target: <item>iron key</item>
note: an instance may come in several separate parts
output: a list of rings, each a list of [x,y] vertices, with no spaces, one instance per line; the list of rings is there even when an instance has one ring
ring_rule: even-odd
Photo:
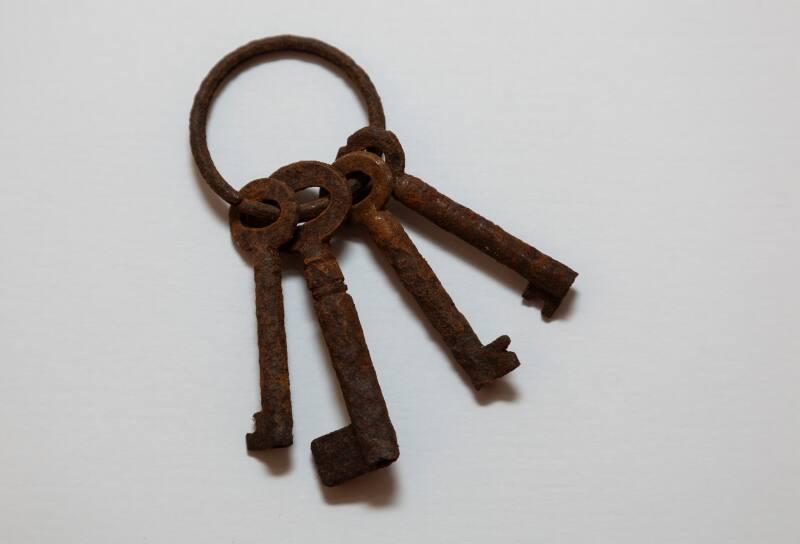
[[[293,428],[287,356],[279,248],[290,240],[294,232],[298,213],[294,193],[286,184],[274,179],[265,178],[252,181],[241,190],[241,194],[252,201],[276,203],[280,211],[277,219],[266,226],[242,214],[238,206],[232,206],[230,210],[230,226],[234,242],[254,266],[258,346],[259,352],[261,411],[254,414],[255,432],[247,434],[246,443],[249,451],[291,446]]]
[[[343,176],[329,165],[312,161],[302,161],[283,167],[273,174],[274,178],[282,180],[295,191],[313,187],[318,187],[329,194],[329,206],[318,216],[299,226],[296,237],[288,248],[303,257],[305,279],[314,300],[314,305],[351,421],[348,426],[313,440],[311,450],[322,481],[327,486],[337,485],[367,472],[388,466],[400,456],[397,440],[371,359],[354,303],[347,290],[343,275],[329,244],[330,237],[346,218],[351,204],[351,194],[349,185]]]

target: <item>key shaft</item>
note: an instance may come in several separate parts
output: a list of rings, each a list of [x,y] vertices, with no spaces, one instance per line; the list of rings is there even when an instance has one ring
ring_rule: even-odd
[[[543,298],[542,315],[552,317],[578,275],[573,270],[506,231],[494,223],[468,208],[454,201],[423,181],[416,177],[407,174],[400,177],[395,183],[394,196],[403,204],[507,267],[515,271],[529,282],[522,296],[526,299]]]

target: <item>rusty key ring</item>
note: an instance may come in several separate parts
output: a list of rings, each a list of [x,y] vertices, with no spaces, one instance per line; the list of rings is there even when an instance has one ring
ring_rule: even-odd
[[[365,71],[350,57],[335,47],[315,39],[289,35],[281,35],[253,41],[233,51],[221,59],[211,70],[201,84],[195,97],[190,117],[190,142],[193,155],[199,171],[213,191],[232,206],[238,206],[243,214],[267,220],[274,220],[279,212],[274,206],[245,198],[224,179],[217,169],[211,157],[207,142],[207,121],[211,105],[223,82],[239,67],[257,57],[283,52],[295,52],[307,54],[320,58],[340,69],[357,90],[366,105],[370,127],[385,128],[385,118],[381,101],[376,89]],[[328,204],[327,199],[319,199],[300,205],[300,218],[305,221],[318,215]]]

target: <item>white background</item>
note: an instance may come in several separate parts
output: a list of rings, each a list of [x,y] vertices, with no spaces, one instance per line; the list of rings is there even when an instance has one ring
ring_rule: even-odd
[[[450,2],[41,2],[4,0],[0,6],[0,495],[0,541],[5,543],[276,542],[387,542],[795,543],[800,541],[800,459],[798,323],[800,122],[800,5],[792,1]],[[225,206],[196,175],[188,145],[188,117],[193,95],[205,73],[224,54],[249,40],[282,33],[314,36],[340,47],[367,69],[383,98],[389,126],[404,143],[409,171],[581,272],[567,307],[549,324],[519,298],[525,281],[397,204],[392,207],[484,342],[506,332],[523,365],[501,384],[478,395],[471,392],[430,327],[364,237],[348,228],[334,245],[359,313],[402,449],[394,466],[330,491],[319,484],[308,450],[311,439],[347,423],[298,263],[288,259],[284,285],[295,426],[292,449],[250,457],[243,442],[259,403],[252,272],[230,244]],[[298,159],[330,160],[348,135],[367,121],[348,84],[320,64],[293,58],[262,64],[240,75],[219,97],[209,128],[210,147],[222,173],[237,187]]]

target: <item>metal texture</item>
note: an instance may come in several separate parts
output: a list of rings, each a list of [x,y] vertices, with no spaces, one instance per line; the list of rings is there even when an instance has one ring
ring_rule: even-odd
[[[526,299],[543,299],[542,316],[551,317],[560,305],[577,276],[575,271],[507,232],[497,225],[466,207],[452,200],[418,178],[405,173],[405,159],[402,147],[394,134],[379,127],[364,127],[349,137],[346,146],[340,148],[337,156],[341,157],[354,151],[369,151],[384,156],[395,178],[393,194],[398,201],[481,251],[519,274],[529,282],[522,296]]]
[[[206,76],[196,94],[190,116],[190,142],[193,155],[200,173],[214,192],[231,205],[238,205],[243,214],[269,221],[274,220],[278,215],[278,210],[273,206],[246,198],[226,181],[216,168],[208,150],[206,127],[211,104],[224,81],[239,68],[256,58],[279,53],[291,52],[307,54],[322,59],[340,70],[355,87],[366,106],[370,126],[382,128],[386,125],[380,97],[367,74],[353,59],[334,47],[316,39],[289,35],[281,35],[253,41],[233,51],[221,59]],[[300,218],[304,221],[317,216],[328,204],[320,200],[303,204],[300,208]]]
[[[261,398],[261,411],[255,414],[255,432],[247,434],[246,443],[249,451],[291,446],[292,442],[292,430],[293,426],[285,330],[280,260],[278,249],[292,238],[297,221],[297,207],[293,191],[285,184],[277,180],[267,178],[253,181],[242,189],[243,197],[257,201],[267,201],[277,204],[280,211],[278,218],[269,225],[252,224],[252,219],[243,217],[238,206],[231,207],[229,216],[232,238],[254,267]]]
[[[317,186],[329,195],[329,205],[319,216],[300,225],[289,249],[300,254],[303,258],[305,279],[314,300],[314,306],[351,421],[350,425],[311,441],[311,449],[322,483],[328,486],[337,485],[365,473],[391,464],[400,456],[397,440],[371,359],[354,303],[347,290],[343,275],[329,244],[330,237],[346,218],[351,205],[351,192],[347,180],[337,171],[330,166],[320,162],[302,161],[283,167],[271,176],[283,181],[295,191]]]
[[[368,178],[370,191],[363,199],[353,205],[350,211],[350,219],[366,229],[387,261],[391,264],[406,289],[415,299],[430,322],[440,335],[456,360],[469,377],[476,390],[510,372],[520,365],[515,353],[505,351],[510,342],[509,336],[501,336],[488,345],[484,347],[466,319],[456,306],[434,272],[419,252],[397,219],[384,207],[392,192],[393,176],[386,163],[374,154],[366,152],[353,152],[342,156],[332,165],[346,177],[357,175]]]

